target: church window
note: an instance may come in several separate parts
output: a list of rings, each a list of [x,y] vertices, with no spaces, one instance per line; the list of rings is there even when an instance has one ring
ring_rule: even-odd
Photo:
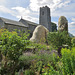
[[[42,15],[44,15],[44,11],[43,10]]]

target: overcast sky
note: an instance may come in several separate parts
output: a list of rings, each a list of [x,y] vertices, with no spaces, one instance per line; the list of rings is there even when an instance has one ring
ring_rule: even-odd
[[[46,5],[49,7],[50,7],[51,11],[51,21],[57,23],[58,25],[58,20],[60,16],[65,16],[67,18],[68,22],[69,26],[68,24],[69,30],[69,32],[73,34],[74,36],[75,34],[75,0],[0,0],[0,17],[2,17],[18,21],[21,17],[24,19],[32,21],[36,23],[39,23],[39,8]]]

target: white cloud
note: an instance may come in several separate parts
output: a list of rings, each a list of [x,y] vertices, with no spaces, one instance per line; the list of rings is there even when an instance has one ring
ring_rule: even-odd
[[[8,2],[6,0],[0,0],[0,5],[4,5]]]
[[[31,12],[29,8],[25,8],[17,6],[18,7],[12,7],[11,9],[4,6],[0,5],[0,13],[4,13],[7,14],[5,13],[10,14],[13,16],[14,16],[19,19],[22,17],[24,19],[29,20],[33,22],[38,22],[38,18],[36,17],[37,13],[32,11]]]
[[[11,9],[15,9],[12,11],[16,10],[18,13],[18,14],[22,16],[22,15],[27,14],[25,15],[30,14],[30,10],[26,8],[20,7],[14,7]]]
[[[69,32],[73,34],[75,37],[75,21],[71,22],[70,22],[68,26],[68,28]]]
[[[69,29],[69,31],[75,31],[75,29]]]
[[[16,10],[17,15],[15,16],[20,19],[22,17],[24,19],[29,20],[35,22],[39,21],[37,20],[39,19],[33,16],[37,14],[38,13],[30,11],[29,8],[18,7],[14,7],[11,9]]]
[[[0,6],[0,12],[4,13],[8,13],[14,16],[15,12],[10,9],[9,9],[4,6]]]
[[[44,6],[46,5],[50,7],[52,11],[58,8],[60,8],[69,4],[67,3],[70,3],[70,0],[62,1],[64,0],[30,0],[30,6],[31,10],[36,11],[40,10],[39,9],[39,7]]]
[[[72,22],[69,24],[75,27],[75,22]]]
[[[72,21],[75,21],[75,18],[72,18]]]
[[[69,28],[75,28],[75,18],[71,18],[72,21],[69,23]]]

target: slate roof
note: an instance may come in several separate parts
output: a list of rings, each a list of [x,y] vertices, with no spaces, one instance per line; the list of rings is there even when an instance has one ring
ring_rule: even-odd
[[[7,24],[19,26],[27,27],[29,27],[20,22],[8,19],[1,17],[0,16],[0,20],[1,18],[4,22],[5,23]]]
[[[39,25],[39,24],[32,22],[24,19],[20,19],[23,20],[29,24],[27,25],[35,25],[35,26]]]

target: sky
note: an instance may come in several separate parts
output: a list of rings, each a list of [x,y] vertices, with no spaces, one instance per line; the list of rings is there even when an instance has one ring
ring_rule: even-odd
[[[17,20],[16,21],[20,20],[20,18],[21,18],[37,23],[39,23],[39,8],[44,6],[48,6],[50,9],[51,21],[57,24],[58,26],[58,21],[60,16],[65,16],[67,18],[68,22],[68,28],[69,32],[75,36],[75,0],[0,0],[0,17],[2,17],[13,20]]]

